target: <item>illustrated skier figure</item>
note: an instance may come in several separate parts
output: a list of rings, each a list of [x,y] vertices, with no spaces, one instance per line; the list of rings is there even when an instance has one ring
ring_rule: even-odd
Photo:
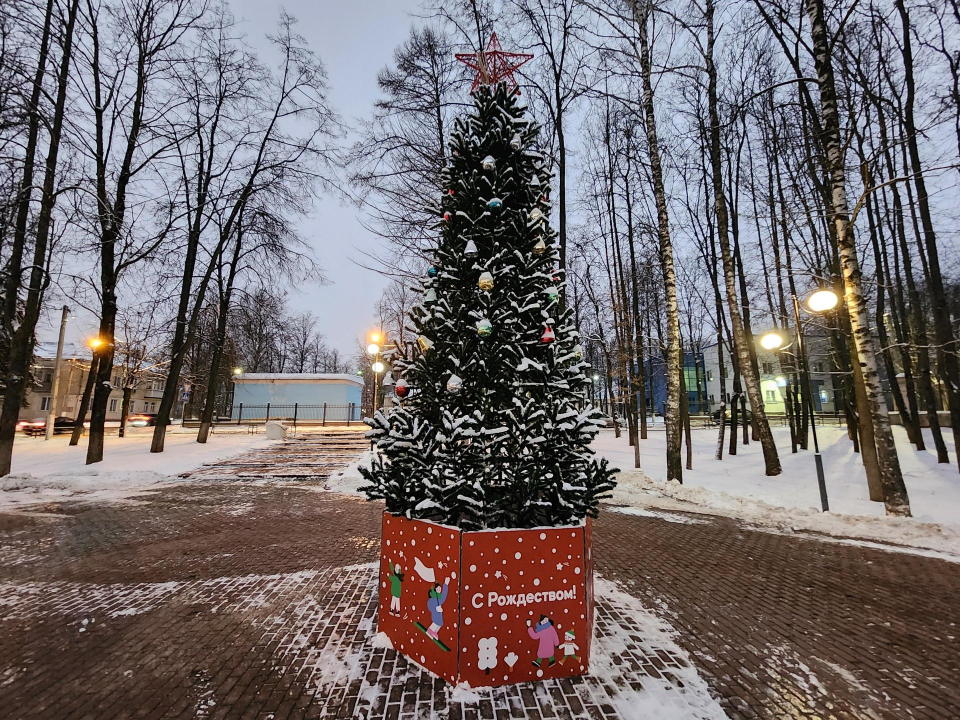
[[[430,589],[427,607],[431,615],[431,624],[427,630],[427,635],[435,640],[439,640],[438,634],[444,623],[443,609],[442,606],[447,597],[448,593],[450,578],[447,577],[442,586],[438,582]]]
[[[564,664],[566,660],[572,658],[578,661],[580,660],[577,654],[578,646],[574,641],[575,639],[575,634],[572,629],[568,629],[564,634],[564,642],[558,646],[563,652],[563,657],[558,661],[562,664]]]
[[[390,589],[391,595],[390,614],[400,617],[401,613],[400,601],[402,593],[402,583],[404,579],[402,572],[402,567],[398,564],[394,565],[388,561],[388,576],[391,585]]]
[[[548,659],[548,667],[554,665],[556,649],[559,643],[559,638],[553,622],[548,616],[541,614],[539,622],[534,626],[529,618],[526,622],[529,636],[539,642],[537,653],[537,659],[532,663],[539,668],[542,667],[543,660]]]

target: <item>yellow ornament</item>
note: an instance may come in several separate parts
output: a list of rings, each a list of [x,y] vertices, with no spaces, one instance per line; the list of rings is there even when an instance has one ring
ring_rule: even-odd
[[[480,289],[488,292],[492,290],[494,286],[494,280],[492,274],[489,272],[483,272],[480,276],[478,283]]]

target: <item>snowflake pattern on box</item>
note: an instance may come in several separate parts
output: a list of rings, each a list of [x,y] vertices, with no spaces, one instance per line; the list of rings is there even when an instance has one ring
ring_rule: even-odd
[[[539,128],[527,119],[512,90],[502,83],[476,89],[472,113],[457,120],[450,142],[450,161],[443,173],[435,211],[440,239],[421,285],[432,301],[413,310],[409,320],[422,352],[417,357],[395,363],[393,373],[403,377],[408,391],[400,407],[367,420],[381,454],[364,473],[368,497],[385,499],[388,512],[469,529],[571,525],[596,514],[598,502],[615,485],[605,460],[597,460],[588,447],[602,423],[598,412],[587,404],[588,379],[572,311],[563,301],[565,284],[554,230],[549,226],[550,203],[549,170],[536,145]],[[490,331],[477,332],[479,321]]]

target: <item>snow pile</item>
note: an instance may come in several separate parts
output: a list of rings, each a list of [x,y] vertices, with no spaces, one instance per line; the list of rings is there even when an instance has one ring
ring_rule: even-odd
[[[322,489],[345,494],[360,495],[359,488],[369,483],[360,474],[360,467],[369,468],[373,459],[376,455],[375,451],[366,450],[355,460],[342,470],[335,473],[323,483]]]
[[[629,447],[625,432],[618,440],[610,430],[602,433],[592,447],[625,471],[620,473],[611,501],[618,505],[722,514],[782,532],[806,531],[844,538],[857,538],[942,552],[960,557],[960,478],[955,465],[938,464],[930,452],[918,453],[907,441],[902,428],[894,427],[903,472],[913,510],[914,518],[885,517],[883,504],[869,501],[864,469],[843,428],[818,427],[831,512],[820,513],[818,487],[812,450],[790,454],[789,429],[775,428],[774,432],[784,473],[775,477],[765,477],[759,442],[738,446],[738,455],[715,460],[717,429],[693,430],[694,470],[684,470],[684,483],[665,482],[665,435],[661,432],[651,432],[647,440],[640,441],[644,470],[633,470],[633,448]],[[945,434],[953,461],[952,444]]]

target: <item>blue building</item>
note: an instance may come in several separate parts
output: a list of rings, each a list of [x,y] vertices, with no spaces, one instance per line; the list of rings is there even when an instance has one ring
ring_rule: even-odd
[[[331,422],[360,421],[362,414],[361,408],[363,380],[353,375],[334,374],[247,373],[234,377],[234,390],[232,416],[234,420],[296,419],[305,422],[319,421]]]
[[[704,359],[702,354],[689,351],[684,353],[683,362],[684,381],[687,394],[689,411],[691,415],[707,414],[709,410],[704,367]],[[666,365],[662,356],[658,355],[647,359],[645,363],[647,408],[659,415],[663,415],[666,401]],[[696,391],[699,383],[700,392]]]

